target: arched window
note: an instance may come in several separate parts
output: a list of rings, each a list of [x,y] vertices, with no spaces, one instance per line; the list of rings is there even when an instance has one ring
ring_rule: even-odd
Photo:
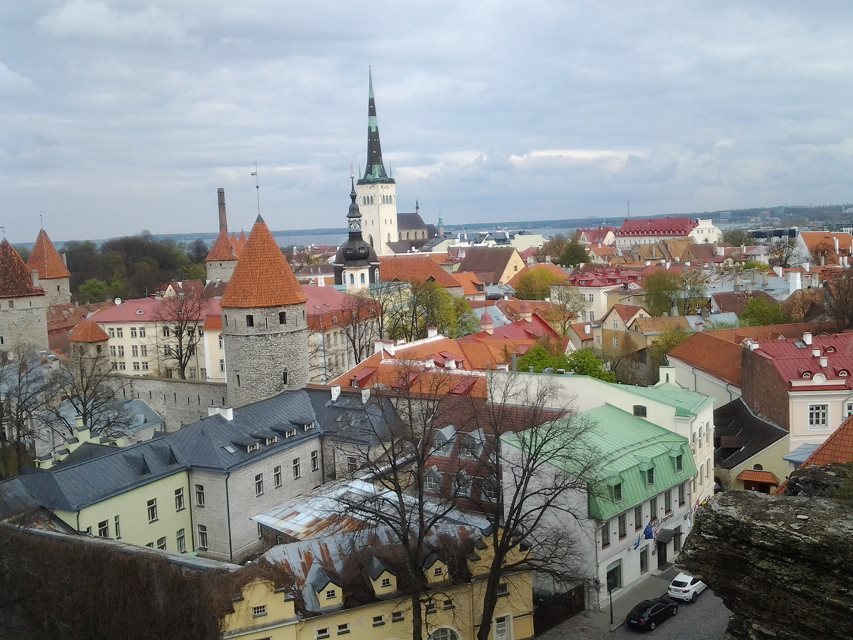
[[[349,276],[349,284],[354,284],[354,274],[350,273]]]
[[[429,640],[459,640],[459,637],[457,633],[451,629],[447,628],[439,628],[430,634]]]
[[[753,466],[753,470],[759,471],[763,471],[763,466],[760,464],[756,464],[754,465]]]
[[[362,272],[360,275],[360,283],[361,285],[365,285],[365,274]]]

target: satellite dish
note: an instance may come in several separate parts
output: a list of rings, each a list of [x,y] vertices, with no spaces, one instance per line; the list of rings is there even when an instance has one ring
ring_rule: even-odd
[[[122,299],[118,297],[114,299],[114,303],[115,305],[119,305],[122,303]]]

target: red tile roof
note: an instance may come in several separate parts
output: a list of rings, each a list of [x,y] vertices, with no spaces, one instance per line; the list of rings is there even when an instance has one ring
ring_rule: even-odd
[[[470,339],[487,339],[492,338],[510,340],[535,340],[541,338],[548,338],[559,339],[560,337],[558,332],[552,328],[550,324],[543,319],[538,314],[532,313],[530,321],[521,320],[498,327],[494,328],[493,333],[489,334],[484,331],[470,335],[460,339],[460,343]]]
[[[69,337],[70,341],[75,342],[91,343],[108,341],[109,337],[105,331],[95,322],[91,320],[85,319],[76,325]]]
[[[753,352],[755,356],[770,359],[781,379],[787,383],[789,392],[804,391],[810,393],[824,388],[839,389],[853,389],[853,333],[819,335],[813,336],[811,345],[806,345],[801,338],[792,338],[761,341]],[[807,386],[797,386],[793,382],[811,381]],[[826,367],[821,362],[821,358],[826,358]],[[819,375],[823,375],[823,381],[819,382]]]
[[[30,269],[5,237],[0,243],[0,298],[10,298],[45,295],[43,289],[33,285]]]
[[[225,230],[221,230],[217,238],[206,257],[206,261],[233,261],[239,259],[231,241],[231,238]]]
[[[350,322],[350,318],[358,314],[364,319],[377,316],[379,312],[379,304],[369,298],[363,298],[340,291],[333,287],[302,285],[307,298],[306,309],[309,330],[325,330],[331,327],[346,327]]]
[[[824,466],[835,463],[844,464],[853,462],[853,416],[851,416],[834,431],[805,461],[803,466]]]
[[[37,270],[40,279],[50,279],[69,278],[70,274],[63,260],[57,251],[44,229],[41,229],[38,235],[27,264],[29,268]]]
[[[451,277],[462,287],[463,295],[476,295],[484,292],[484,284],[474,272],[460,271],[459,272],[451,273]]]
[[[576,236],[580,237],[582,234],[590,244],[597,244],[604,241],[608,233],[617,231],[615,227],[599,227],[601,228],[579,229]]]
[[[748,470],[743,470],[738,474],[737,479],[743,481],[752,482],[756,482],[775,485],[779,485],[781,480],[773,473],[768,471]]]
[[[268,308],[302,303],[306,302],[306,296],[263,219],[258,216],[232,276],[227,285],[221,303],[223,308]]]
[[[839,256],[850,256],[853,251],[853,235],[846,232],[837,232],[817,231],[811,232],[801,231],[800,236],[810,254],[809,258],[818,259],[817,254],[822,254],[827,265],[839,264]],[[838,241],[839,249],[836,253],[835,246],[836,239]]]
[[[161,299],[153,297],[126,300],[117,305],[111,305],[103,307],[90,316],[90,319],[97,323],[102,324],[116,323],[120,324],[158,322],[161,317],[160,307]],[[204,320],[210,315],[221,316],[220,300],[215,298],[206,299],[199,320]]]
[[[380,256],[380,277],[383,282],[391,282],[395,281],[416,283],[425,282],[429,280],[435,281],[438,285],[444,288],[462,288],[462,285],[436,263],[428,254],[411,254],[395,256]]]
[[[639,312],[645,310],[642,306],[617,303],[612,306],[611,310],[619,315],[625,324]]]
[[[616,236],[624,237],[639,236],[687,236],[697,225],[695,220],[684,217],[668,217],[657,219],[626,219],[621,227],[615,231]]]

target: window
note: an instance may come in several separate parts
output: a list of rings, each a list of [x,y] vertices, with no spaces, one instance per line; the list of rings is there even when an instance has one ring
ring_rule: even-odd
[[[435,474],[429,474],[424,477],[424,489],[433,492],[438,492],[440,484],[439,479]]]
[[[328,628],[320,628],[316,630],[316,640],[324,640],[330,637]]]
[[[351,474],[356,472],[358,468],[358,462],[356,456],[347,456],[347,471]]]
[[[328,591],[327,589],[325,596],[327,600],[331,600],[336,598],[337,594],[335,589],[329,589]]]
[[[706,423],[705,436],[705,443],[707,446],[710,442],[711,429],[711,425],[708,423]]]
[[[137,361],[132,362],[133,370],[138,371],[140,370],[140,363]]]
[[[679,472],[683,471],[683,455],[680,454],[675,457],[675,468],[677,472]]]
[[[389,578],[383,578],[381,581],[381,587],[386,588],[390,587],[391,585],[391,579]]]
[[[602,549],[606,548],[610,546],[610,523],[608,519],[604,524],[601,530],[601,547]]]
[[[185,529],[179,529],[176,533],[177,550],[181,553],[185,553],[187,550],[186,546],[185,533]]]
[[[350,632],[349,624],[348,623],[344,623],[342,624],[338,624],[337,627],[337,635],[342,635],[349,634]]]
[[[439,577],[443,575],[443,567],[439,566],[438,566],[434,568],[433,573],[434,577]]]
[[[622,581],[621,560],[609,565],[606,576],[606,584],[609,591],[615,590],[622,587]]]
[[[443,603],[443,610],[451,610],[455,608],[455,606],[452,599],[445,599]]]
[[[149,369],[149,363],[148,361],[144,361],[141,363],[141,367],[143,371],[148,371]]]
[[[509,588],[508,583],[499,583],[496,593],[497,597],[507,597],[509,594]]]
[[[618,516],[618,530],[619,538],[621,539],[627,536],[627,513],[623,513]]]
[[[503,616],[495,619],[495,635],[496,639],[501,639],[509,637],[509,624],[512,616]]]
[[[131,327],[130,330],[130,337],[132,338],[136,338],[137,336],[137,328],[135,327]]]
[[[296,429],[288,429],[285,434],[285,438],[295,437],[296,433]]]
[[[671,513],[672,509],[671,491],[667,490],[664,494],[664,501],[665,513]]]
[[[117,515],[114,518],[114,526],[115,538],[120,540],[121,536],[120,523],[120,517],[121,516]]]
[[[124,362],[119,362],[118,365],[118,370],[123,371],[127,370],[126,369],[126,363]]]
[[[263,474],[255,474],[254,481],[256,497],[260,496],[264,493],[263,488]]]
[[[459,640],[459,637],[457,633],[451,629],[447,628],[439,628],[430,634],[429,640]]]
[[[649,500],[650,510],[650,519],[656,518],[658,513],[658,509],[657,496],[654,497]]]
[[[654,485],[654,467],[650,468],[646,471],[646,483],[649,485]]]
[[[373,616],[372,622],[372,626],[375,627],[383,626],[385,623],[382,615],[378,615],[380,616]]]
[[[184,490],[182,486],[181,488],[174,490],[175,498],[175,507],[176,511],[180,511],[185,508],[184,499]]]
[[[252,314],[247,314],[246,317],[246,326],[249,327],[253,327],[254,325],[254,318]]]
[[[157,521],[158,518],[157,513],[157,502],[156,498],[147,501],[147,507],[148,517],[149,523]]]
[[[114,370],[118,370],[118,364],[115,362],[114,361],[111,365],[111,368]]]
[[[634,525],[635,531],[642,529],[642,505],[639,505],[634,508]]]
[[[679,506],[685,505],[686,500],[686,490],[685,483],[681,483],[678,488],[678,498]]]
[[[110,521],[107,520],[99,522],[98,527],[98,536],[104,538],[109,537],[109,522]]]
[[[198,544],[199,550],[207,550],[208,542],[207,526],[199,524],[197,526],[198,540]]]
[[[622,485],[623,484],[619,483],[615,485],[614,484],[613,488],[613,499],[617,502],[621,502],[623,498],[622,493]]]
[[[286,316],[286,312],[279,312],[278,316],[279,318],[279,323],[282,324],[286,324],[287,320]]]
[[[196,501],[196,505],[200,507],[205,507],[205,499],[204,486],[200,484],[196,484],[195,487]]]
[[[219,368],[220,372],[225,372],[225,360],[223,359],[219,359]]]
[[[640,555],[640,573],[643,574],[648,572],[648,545],[641,550]]]
[[[392,613],[392,622],[396,623],[397,622],[402,622],[404,619],[404,612],[395,611],[393,612]]]
[[[116,328],[116,337],[118,338],[122,338],[123,336],[123,328],[119,327],[120,328]]]
[[[277,441],[277,436],[271,436],[273,437],[266,438],[265,441],[266,446],[271,446],[271,445],[276,443]]]
[[[282,375],[282,380],[284,385],[288,385],[288,370],[284,368]]]
[[[292,469],[293,479],[297,479],[301,477],[300,466],[300,458],[298,457],[293,459],[292,464]]]
[[[319,459],[318,450],[312,450],[310,455],[311,459],[311,470],[315,472],[319,470]]]
[[[108,334],[110,338],[114,338],[115,336],[115,332],[114,328],[108,328]]]
[[[218,345],[221,350],[223,347],[223,338],[221,334],[220,334],[218,338]]]
[[[486,500],[491,501],[497,501],[500,495],[500,487],[496,479],[493,477],[482,482],[482,492]]]
[[[139,353],[139,350],[137,345],[132,345],[131,348],[131,353],[132,357],[138,357]]]
[[[252,606],[252,612],[253,618],[261,617],[267,615],[267,606],[265,605]]]
[[[261,448],[259,443],[252,443],[247,446],[247,452],[252,452],[257,451]]]
[[[110,353],[111,357],[116,357],[117,353],[116,348],[115,346],[110,346]]]
[[[852,415],[853,415],[853,402],[847,402],[846,405],[846,416],[848,417]]]
[[[124,357],[124,346],[120,345],[118,346],[117,347],[117,353],[118,357]]]
[[[276,489],[282,486],[282,481],[281,466],[274,466],[274,485]]]
[[[157,541],[157,548],[161,550],[166,550],[166,538],[164,537],[160,537]]]
[[[437,605],[435,601],[431,599],[426,604],[426,613],[429,614],[436,613],[437,611]]]
[[[680,525],[674,529],[674,535],[673,539],[674,547],[674,552],[679,553],[682,547],[682,534],[681,527]]]
[[[143,327],[139,327],[139,337],[141,338],[145,338],[146,336],[146,329],[143,325]]]
[[[808,414],[809,416],[809,430],[822,430],[828,427],[828,404],[813,404],[809,406]]]

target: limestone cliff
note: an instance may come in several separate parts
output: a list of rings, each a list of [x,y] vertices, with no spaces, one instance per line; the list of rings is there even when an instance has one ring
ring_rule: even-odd
[[[833,639],[853,639],[853,509],[850,502],[813,497],[771,496],[752,492],[740,491],[718,494],[697,513],[695,525],[678,560],[678,564],[704,580],[734,613],[727,632],[727,638],[756,640]]]

